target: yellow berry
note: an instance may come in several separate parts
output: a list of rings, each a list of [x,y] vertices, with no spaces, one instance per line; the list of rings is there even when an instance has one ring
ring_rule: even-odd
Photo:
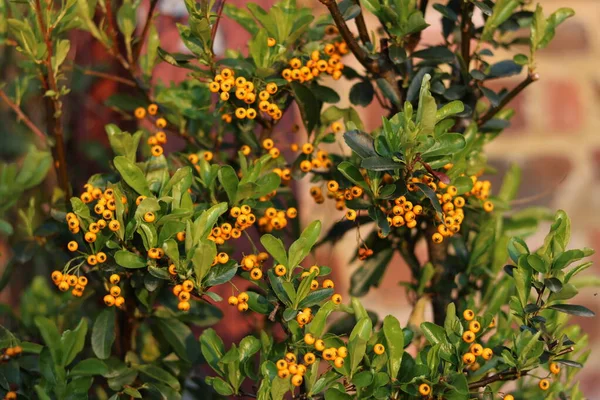
[[[559,374],[560,370],[560,366],[557,363],[553,362],[552,362],[549,367],[551,373],[556,375]]]
[[[431,387],[428,384],[424,383],[419,386],[419,393],[424,396],[425,396],[429,395],[431,391]]]
[[[381,344],[379,343],[374,346],[374,350],[375,354],[380,355],[382,355],[385,351],[385,347]]]
[[[269,37],[267,40],[267,43],[268,47],[272,47],[276,45],[276,40],[273,38]]]
[[[548,390],[550,386],[550,381],[547,379],[541,379],[539,383],[539,388],[544,391]]]
[[[490,360],[493,356],[493,350],[489,348],[485,348],[482,353],[482,358],[484,358],[486,360]]]
[[[463,341],[467,343],[472,343],[475,339],[475,333],[471,332],[473,331],[467,330],[469,331],[465,331],[462,336]]]
[[[463,317],[466,321],[470,321],[474,319],[475,315],[475,313],[470,309],[468,309],[463,312]]]
[[[469,365],[474,363],[476,359],[475,355],[472,353],[468,352],[463,355],[462,359],[465,364]]]

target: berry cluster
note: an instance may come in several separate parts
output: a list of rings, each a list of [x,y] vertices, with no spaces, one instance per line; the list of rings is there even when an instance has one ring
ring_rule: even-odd
[[[121,289],[118,285],[120,281],[120,275],[116,274],[112,274],[109,278],[110,286],[109,290],[109,294],[105,295],[103,299],[106,306],[110,307],[114,306],[118,307],[122,307],[125,302],[124,296],[121,296]]]
[[[194,288],[194,283],[189,279],[184,281],[180,284],[174,285],[172,292],[177,297],[179,301],[178,306],[179,311],[188,311],[190,308],[191,291],[192,292]]]
[[[475,314],[473,310],[468,309],[463,312],[463,317],[467,324],[466,325],[467,330],[463,333],[462,338],[464,342],[470,344],[469,350],[463,354],[462,359],[463,363],[468,366],[469,370],[475,371],[479,369],[480,365],[476,362],[478,357],[480,357],[487,361],[491,360],[494,354],[492,348],[485,348],[480,344],[475,342],[477,335],[481,330],[481,323],[475,319]],[[493,320],[490,324],[489,328],[493,328],[495,326],[495,322]]]
[[[51,275],[52,280],[57,287],[58,287],[60,291],[65,292],[72,288],[71,294],[75,297],[83,297],[83,292],[89,280],[84,276],[78,276],[73,274],[65,273],[60,272],[62,271],[54,270]]]
[[[322,73],[326,73],[336,80],[341,78],[344,65],[341,61],[342,56],[348,53],[347,43],[343,42],[336,42],[325,45],[323,51],[315,50],[311,52],[310,57],[304,64],[300,58],[292,58],[289,62],[289,68],[284,69],[280,75],[289,82],[296,81],[301,83],[309,81],[316,78]]]
[[[257,255],[253,254],[245,255],[242,259],[239,264],[244,271],[249,271],[251,280],[257,280],[261,279],[263,275],[262,268],[263,263],[269,258],[268,254],[264,252],[261,252]]]
[[[17,346],[10,347],[4,348],[6,349],[1,350],[1,360],[4,362],[8,361],[12,358],[14,358],[20,355],[22,355],[21,354],[23,350],[21,346],[17,345]]]
[[[213,81],[209,83],[209,90],[213,93],[219,93],[219,97],[222,102],[230,104],[235,108],[234,114],[237,119],[254,119],[257,115],[257,109],[249,106],[255,103],[257,99],[257,89],[254,82],[247,79],[241,76],[236,78],[233,70],[225,67],[219,74],[215,75]],[[258,109],[276,120],[280,119],[283,114],[276,103],[269,101],[271,96],[275,94],[278,90],[278,86],[273,81],[265,85],[264,90],[258,91]],[[223,120],[226,122],[231,122],[232,118],[230,114],[223,114]],[[229,95],[234,90],[234,97]]]
[[[233,296],[233,295],[228,298],[228,304],[232,306],[237,306],[238,311],[240,312],[244,312],[248,310],[248,303],[249,297],[247,293],[245,292],[241,292],[237,296]]]
[[[323,150],[318,150],[315,156],[314,154],[315,148],[312,143],[306,143],[301,146],[301,151],[306,158],[300,162],[299,167],[302,172],[307,173],[314,169],[319,169],[323,168],[328,169],[332,167],[332,162],[327,152]],[[297,144],[292,144],[290,147],[292,151],[296,152],[300,149]]]
[[[287,226],[288,220],[286,219],[293,219],[297,217],[297,208],[291,207],[284,211],[282,210],[278,210],[273,207],[270,207],[266,209],[263,217],[259,218],[258,223],[259,227],[262,232],[271,232],[274,230],[279,230],[283,229]]]
[[[156,157],[157,157],[163,154],[163,145],[167,143],[167,137],[165,131],[158,131],[153,135],[148,138],[147,142],[151,149],[151,154]],[[158,111],[158,106],[155,104],[150,104],[147,108],[139,107],[135,109],[134,114],[135,117],[140,120],[145,118],[148,115],[152,117],[155,117]],[[155,119],[154,122],[156,128],[161,129],[166,128],[167,122],[164,118],[160,117]]]

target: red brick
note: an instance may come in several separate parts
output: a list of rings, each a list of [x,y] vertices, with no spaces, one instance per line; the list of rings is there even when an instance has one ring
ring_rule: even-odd
[[[548,131],[568,134],[572,134],[580,130],[583,125],[584,117],[583,106],[579,88],[576,82],[567,78],[560,80],[544,80],[541,86],[542,91],[543,110],[544,126]]]

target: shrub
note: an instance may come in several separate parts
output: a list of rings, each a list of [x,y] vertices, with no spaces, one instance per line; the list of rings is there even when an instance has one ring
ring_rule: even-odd
[[[0,88],[0,96],[36,136],[39,149],[32,148],[21,164],[2,164],[0,228],[14,243],[14,256],[1,282],[4,288],[16,267],[38,254],[52,270],[35,278],[21,297],[19,317],[6,309],[7,328],[3,328],[0,389],[6,399],[153,398],[180,399],[185,391],[200,398],[245,397],[262,399],[547,398],[583,399],[575,375],[587,358],[587,337],[569,316],[593,316],[593,311],[569,301],[578,293],[578,275],[592,263],[576,263],[594,253],[589,249],[568,249],[571,225],[567,214],[532,208],[511,211],[521,176],[518,167],[510,168],[499,189],[481,176],[490,170],[482,148],[507,128],[514,112],[505,106],[537,79],[535,55],[550,42],[558,25],[574,13],[564,8],[549,15],[521,0],[450,1],[427,8],[428,1],[403,0],[321,1],[329,13],[315,17],[312,10],[283,0],[266,11],[252,2],[241,8],[221,3],[186,1],[189,23],[177,27],[188,54],[171,54],[161,48],[153,19],[156,1],[151,0],[146,22],[137,21],[141,3],[125,0],[117,7],[109,2],[68,1],[58,4],[33,0],[26,5],[1,2],[8,31],[3,44],[16,47],[21,77]],[[123,125],[109,124],[105,129],[114,157],[103,174],[94,175],[71,197],[72,164],[64,140],[68,73],[73,69],[134,88],[109,100],[109,106],[120,112]],[[358,298],[378,286],[395,253],[400,253],[412,275],[403,285],[414,308],[407,324],[366,311]],[[316,247],[334,243],[364,225],[352,251],[360,266],[351,278],[351,299],[338,294],[329,266],[307,261]],[[122,68],[121,76],[77,67],[69,55],[73,35],[84,31],[93,36]],[[262,315],[263,329],[226,345],[212,327],[222,315],[213,303],[225,302],[243,313]],[[317,204],[333,201],[340,217],[326,233],[317,220],[300,229],[294,180],[311,180],[310,195]],[[10,222],[13,209],[26,190],[42,182],[51,165],[50,146],[59,189],[39,208],[34,200],[18,213],[25,228],[16,233]],[[212,49],[220,18],[232,18],[251,34],[248,56],[232,48],[219,58]],[[157,59],[190,72],[182,83],[159,84],[152,78]],[[427,11],[442,19],[443,45],[420,45]],[[355,107],[379,103],[383,123],[368,133]],[[33,102],[41,95],[47,117],[44,130],[23,111],[23,93]],[[297,105],[303,124],[301,144],[290,141],[289,125],[280,121]],[[537,230],[540,221],[552,221],[542,247],[531,250],[523,239]],[[492,80],[518,74],[525,68],[527,77],[514,89],[492,90]],[[348,107],[335,106],[342,98],[329,84],[341,78],[352,82]],[[494,51],[529,42],[530,52],[495,62]],[[165,154],[164,145],[174,137],[184,138],[185,148]],[[371,12],[381,24],[368,30],[362,13]],[[415,248],[420,242],[427,246],[428,262],[418,260]],[[220,297],[218,287],[232,288],[229,299]],[[343,142],[350,148],[337,153],[328,150]],[[425,309],[431,304],[434,321],[425,321]],[[358,70],[345,65],[350,58],[359,61]],[[250,283],[246,292],[236,287],[243,279]],[[474,14],[483,15],[483,24],[475,23]],[[348,29],[356,24],[358,38]]]

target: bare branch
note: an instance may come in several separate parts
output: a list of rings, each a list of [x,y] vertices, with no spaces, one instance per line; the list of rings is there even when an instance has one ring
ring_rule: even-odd
[[[525,79],[519,85],[514,88],[506,95],[502,99],[498,105],[489,109],[487,113],[482,116],[477,122],[477,125],[480,127],[490,120],[519,94],[528,86],[539,79],[539,75],[536,73],[529,73]]]
[[[150,4],[146,19],[145,24],[139,38],[139,40],[136,46],[133,57],[133,62],[135,65],[138,59],[139,59],[140,55],[151,25],[152,23],[154,11],[157,4],[159,0],[150,0]]]
[[[17,114],[18,120],[20,120],[39,138],[40,138],[44,148],[48,147],[47,146],[47,138],[45,134],[35,125],[27,115],[25,115],[21,108],[7,96],[7,95],[0,87],[0,98]]]

